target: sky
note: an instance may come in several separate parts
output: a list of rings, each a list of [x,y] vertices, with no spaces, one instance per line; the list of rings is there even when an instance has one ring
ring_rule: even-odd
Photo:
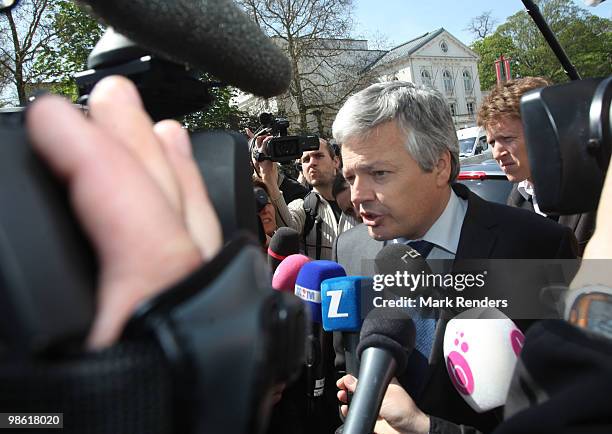
[[[492,10],[492,16],[501,24],[508,17],[519,11],[524,10],[522,0],[362,0],[354,0],[355,7],[354,18],[357,23],[355,30],[356,36],[374,41],[378,33],[385,36],[390,48],[401,44],[430,31],[443,27],[460,40],[468,45],[475,39],[472,34],[464,30],[472,18],[486,11]],[[583,0],[574,0],[577,5],[596,15],[607,18],[612,18],[612,0],[608,0],[594,7],[588,7]],[[375,48],[370,43],[370,48]]]

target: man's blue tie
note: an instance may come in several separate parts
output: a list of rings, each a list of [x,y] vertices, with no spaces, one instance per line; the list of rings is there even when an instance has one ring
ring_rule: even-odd
[[[424,240],[420,240],[418,241],[411,241],[406,244],[415,249],[425,260],[435,245],[432,243]]]
[[[435,334],[436,321],[432,318],[423,318],[419,316],[413,319],[417,333],[416,338],[415,349],[422,353],[428,359],[433,345]],[[406,243],[411,247],[419,252],[423,258],[427,257],[435,245],[425,240],[420,240]]]
[[[416,331],[416,336],[415,349],[409,358],[406,373],[408,374],[402,383],[413,398],[417,399],[421,392],[427,375],[428,367],[428,360],[431,353],[435,336],[436,322],[434,318],[422,318],[416,310],[411,310],[412,317]],[[435,245],[424,240],[405,243],[420,253],[423,258],[427,257]]]

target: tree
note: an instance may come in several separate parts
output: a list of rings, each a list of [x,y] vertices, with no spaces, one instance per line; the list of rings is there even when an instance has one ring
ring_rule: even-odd
[[[211,93],[214,99],[211,105],[204,110],[187,115],[183,117],[182,122],[190,131],[217,129],[228,129],[238,131],[242,131],[248,127],[252,128],[259,123],[253,119],[249,115],[238,110],[236,106],[232,105],[232,99],[235,95],[236,91],[226,87],[216,87],[211,89]],[[215,81],[206,73],[201,78],[205,81]]]
[[[50,20],[51,0],[22,0],[16,8],[7,10],[1,13],[0,18],[0,66],[8,71],[12,83],[15,87],[19,104],[24,106],[27,102],[27,95],[28,85],[39,81],[36,73],[32,67],[36,58],[47,45],[54,43],[55,36]]]
[[[513,76],[540,76],[545,77],[557,83],[564,82],[569,80],[561,65],[533,22],[524,10],[513,15],[497,28],[494,34],[474,43],[472,47],[481,57],[480,73],[481,85],[486,89],[495,83],[493,60],[501,54],[512,59]],[[583,78],[605,76],[612,73],[612,20],[595,16],[574,4],[572,0],[541,0],[537,2],[544,17],[569,57]]]
[[[480,15],[472,18],[468,25],[464,30],[468,31],[474,34],[477,39],[483,39],[492,34],[495,27],[498,23],[496,19],[492,17],[492,11],[490,10],[484,12]]]
[[[491,89],[496,83],[495,67],[494,66],[496,60],[502,55],[512,57],[516,52],[516,48],[511,38],[497,33],[483,39],[475,41],[471,47],[480,57],[478,64],[478,70],[481,88],[485,90]],[[512,72],[516,74],[516,69]]]
[[[53,81],[51,88],[52,92],[68,96],[75,102],[78,95],[76,83],[73,78],[74,74],[87,69],[87,57],[104,32],[104,26],[100,24],[90,15],[89,11],[69,0],[56,0],[53,6],[51,22],[56,38],[54,44],[48,44],[43,48],[34,65],[34,70],[39,77],[44,77]]]
[[[325,130],[324,119],[326,112],[337,110],[347,97],[366,80],[362,73],[371,61],[366,52],[354,50],[353,41],[348,40],[352,26],[351,10],[353,0],[238,0],[244,9],[260,27],[266,33],[286,52],[293,68],[293,76],[287,100],[280,99],[279,112],[289,112],[296,111],[300,131],[307,131],[307,118],[309,114],[317,118],[318,130]]]

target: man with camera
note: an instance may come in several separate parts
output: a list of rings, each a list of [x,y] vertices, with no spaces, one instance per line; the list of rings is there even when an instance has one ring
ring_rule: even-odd
[[[334,199],[332,192],[332,188],[339,165],[339,160],[330,144],[325,139],[319,139],[319,149],[305,152],[301,155],[302,173],[312,190],[304,199],[297,199],[287,204],[282,195],[277,181],[278,177],[278,168],[276,164],[270,161],[255,163],[263,181],[269,190],[271,200],[281,217],[280,222],[298,231],[302,236],[302,246],[305,254],[315,259],[331,259],[333,243],[338,235],[356,225],[356,220],[342,211]],[[265,147],[271,137],[263,139],[261,147]]]
[[[532,90],[551,85],[546,79],[539,77],[525,77],[506,82],[493,88],[480,107],[477,120],[479,126],[485,128],[488,142],[492,147],[493,157],[507,176],[508,180],[514,184],[507,201],[507,205],[525,209],[554,220],[572,230],[578,242],[580,256],[582,254],[587,243],[593,233],[595,224],[595,212],[590,212],[563,216],[547,215],[539,208],[537,198],[535,194],[525,140],[520,110],[520,99],[526,93]]]

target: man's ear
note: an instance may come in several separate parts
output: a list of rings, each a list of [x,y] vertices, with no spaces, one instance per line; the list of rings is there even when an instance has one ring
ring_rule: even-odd
[[[340,158],[338,156],[334,156],[333,158],[334,162],[334,166],[336,170],[336,172],[339,172],[340,166]]]
[[[450,151],[446,150],[445,152],[441,154],[434,169],[434,173],[436,174],[436,186],[441,187],[448,185],[451,172],[451,158]]]

